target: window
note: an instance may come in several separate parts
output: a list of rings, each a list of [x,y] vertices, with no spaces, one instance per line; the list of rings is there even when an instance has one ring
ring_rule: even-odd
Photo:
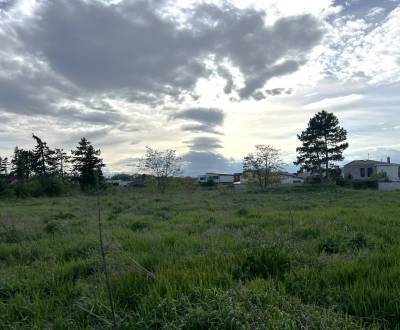
[[[373,168],[369,167],[367,170],[367,176],[370,177],[372,176],[373,172]]]
[[[365,168],[360,168],[360,175],[362,178],[365,177]]]

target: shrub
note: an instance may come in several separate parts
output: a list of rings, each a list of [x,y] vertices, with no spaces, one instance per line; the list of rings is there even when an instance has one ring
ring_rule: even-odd
[[[217,185],[216,182],[211,179],[210,179],[205,182],[198,183],[200,184],[200,186],[205,187],[215,187]]]
[[[35,177],[23,182],[18,182],[14,187],[15,194],[18,198],[33,197],[39,197],[43,196],[54,197],[58,196],[62,194],[66,191],[67,187],[65,183],[61,179],[54,177],[52,177],[41,179]]]
[[[378,180],[373,179],[371,180],[354,180],[352,181],[352,185],[354,189],[378,189]]]
[[[0,176],[0,196],[9,196],[13,195],[13,193],[12,189],[10,185],[5,178],[1,178]]]
[[[65,185],[61,179],[57,178],[48,178],[43,182],[41,183],[43,188],[43,192],[45,196],[53,197],[61,195],[65,190]]]
[[[15,195],[19,198],[25,198],[29,196],[29,192],[25,183],[21,182],[20,182],[16,184],[14,188]]]

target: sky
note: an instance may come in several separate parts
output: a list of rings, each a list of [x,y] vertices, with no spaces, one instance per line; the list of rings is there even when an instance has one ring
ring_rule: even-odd
[[[137,159],[144,154],[146,145],[158,149],[175,149],[184,161],[186,175],[196,175],[208,171],[229,172],[240,171],[242,158],[254,149],[255,144],[269,144],[281,150],[282,157],[289,166],[296,159],[297,135],[306,128],[309,119],[320,110],[333,111],[347,132],[350,146],[345,153],[345,161],[370,158],[380,160],[390,156],[393,161],[400,162],[400,0],[313,0],[303,1],[281,0],[242,0],[220,1],[172,0],[0,0],[0,156],[11,156],[15,146],[33,148],[32,132],[38,135],[52,147],[74,148],[81,137],[87,137],[101,152],[109,172],[135,172]]]

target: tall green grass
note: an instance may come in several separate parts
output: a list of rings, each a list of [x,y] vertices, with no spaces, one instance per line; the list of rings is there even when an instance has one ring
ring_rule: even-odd
[[[105,241],[111,284],[115,301],[118,326],[122,329],[353,329],[359,328],[400,329],[400,213],[399,192],[356,191],[335,187],[305,187],[273,189],[264,193],[237,191],[228,188],[172,190],[165,194],[159,194],[149,189],[114,189],[101,197]],[[61,198],[30,198],[23,200],[0,200],[0,328],[30,329],[35,328],[86,329],[112,327],[98,248],[96,220],[96,200],[94,196],[77,195]]]

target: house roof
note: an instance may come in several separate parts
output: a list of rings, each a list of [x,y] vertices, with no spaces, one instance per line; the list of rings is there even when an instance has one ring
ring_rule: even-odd
[[[227,176],[234,176],[234,174],[222,173],[207,172],[206,175],[212,175]]]
[[[377,165],[385,165],[389,166],[393,165],[398,166],[399,164],[383,162],[382,161],[368,160],[355,160],[345,165],[346,166],[360,166]]]

